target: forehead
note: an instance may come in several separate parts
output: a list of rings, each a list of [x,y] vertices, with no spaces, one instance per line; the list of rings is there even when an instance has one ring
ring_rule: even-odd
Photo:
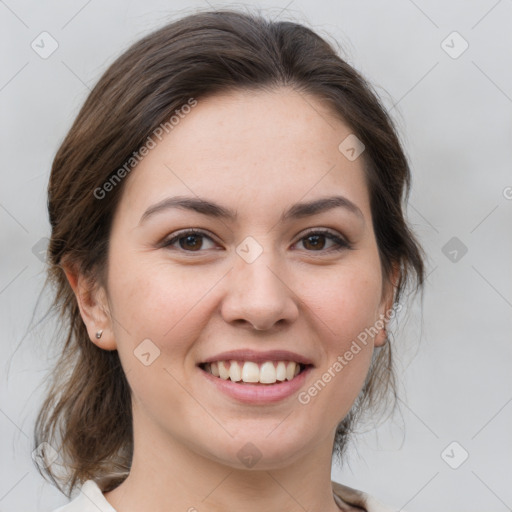
[[[184,115],[169,133],[163,136],[131,173],[127,179],[121,205],[129,203],[131,211],[138,211],[140,215],[147,205],[173,195],[192,195],[211,198],[254,216],[282,208],[282,204],[313,199],[339,192],[356,203],[365,215],[369,215],[368,195],[363,169],[363,157],[350,162],[338,148],[341,142],[352,133],[350,128],[330,111],[323,102],[315,97],[285,87],[271,91],[236,91],[197,100],[197,105]]]

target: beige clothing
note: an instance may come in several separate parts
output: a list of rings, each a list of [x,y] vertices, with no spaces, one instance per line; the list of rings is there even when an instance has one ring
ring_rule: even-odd
[[[333,492],[335,501],[339,508],[344,512],[355,511],[378,512],[391,512],[392,509],[386,507],[367,494],[362,492],[332,481]],[[79,495],[68,504],[54,510],[53,512],[117,512],[108,502],[96,482],[92,480],[87,480],[82,486]]]

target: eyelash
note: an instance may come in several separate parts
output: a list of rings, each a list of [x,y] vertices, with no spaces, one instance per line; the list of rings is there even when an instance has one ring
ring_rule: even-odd
[[[308,232],[301,237],[298,241],[299,242],[312,236],[318,235],[322,235],[337,244],[337,247],[324,250],[320,250],[316,251],[312,250],[305,250],[312,253],[320,252],[335,252],[352,249],[352,245],[345,239],[341,238],[331,231],[324,229],[316,229]],[[166,240],[162,243],[162,247],[166,247],[168,248],[181,239],[191,235],[202,236],[211,240],[214,241],[206,232],[192,228],[178,233],[170,239]],[[201,250],[193,251],[189,251],[179,248],[177,249],[187,253],[205,252]]]

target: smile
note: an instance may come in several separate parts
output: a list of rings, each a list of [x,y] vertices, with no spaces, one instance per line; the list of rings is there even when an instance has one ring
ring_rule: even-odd
[[[252,361],[223,360],[205,363],[199,366],[206,372],[221,379],[241,383],[275,384],[277,382],[291,381],[305,369],[307,365],[293,361],[266,361],[259,363]]]

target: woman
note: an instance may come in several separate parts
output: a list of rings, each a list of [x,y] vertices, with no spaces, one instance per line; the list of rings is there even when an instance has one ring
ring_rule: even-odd
[[[54,382],[37,420],[35,439],[41,467],[68,497],[82,483],[80,495],[58,511],[225,510],[364,510],[375,512],[386,509],[367,494],[330,481],[332,454],[342,455],[357,417],[381,406],[394,393],[391,350],[387,328],[406,286],[421,287],[423,280],[422,253],[404,219],[402,206],[410,181],[409,167],[390,119],[367,83],[323,39],[304,26],[231,11],[214,11],[191,15],[166,26],[136,43],[113,63],[90,94],[54,160],[48,191],[51,230],[49,278],[56,288],[56,305],[68,329],[65,345],[53,376]]]

